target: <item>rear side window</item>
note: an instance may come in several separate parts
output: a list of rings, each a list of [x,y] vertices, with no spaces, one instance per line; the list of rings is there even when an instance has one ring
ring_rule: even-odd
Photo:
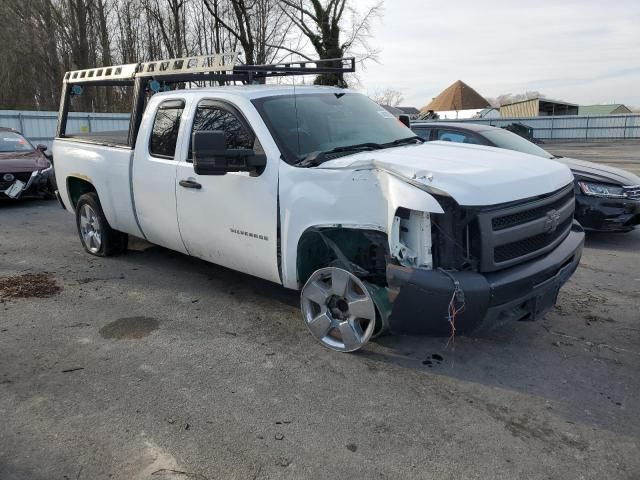
[[[149,151],[152,156],[156,157],[172,159],[174,158],[182,113],[184,109],[184,101],[180,100],[170,100],[160,104],[155,117],[149,145]]]
[[[430,128],[426,128],[414,127],[413,130],[416,135],[420,137],[424,140],[426,141],[430,141],[431,139],[431,135],[432,129]]]
[[[481,141],[474,135],[463,132],[451,130],[439,130],[437,139],[441,141],[449,141],[458,143],[477,144],[481,144]]]

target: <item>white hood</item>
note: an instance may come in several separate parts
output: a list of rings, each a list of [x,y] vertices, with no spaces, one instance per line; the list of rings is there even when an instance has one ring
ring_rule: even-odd
[[[569,168],[559,162],[514,151],[489,147],[438,141],[381,150],[364,152],[328,161],[315,168],[326,169],[379,169],[448,193],[461,205],[474,206],[493,205],[528,198],[558,190],[573,181],[573,176]]]

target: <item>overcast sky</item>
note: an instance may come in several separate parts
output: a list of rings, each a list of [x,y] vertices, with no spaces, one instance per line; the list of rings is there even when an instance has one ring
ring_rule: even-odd
[[[379,64],[369,62],[359,75],[364,91],[371,94],[377,89],[394,88],[404,93],[406,106],[422,107],[432,98],[456,80],[461,79],[486,97],[537,90],[549,97],[582,104],[601,103],[623,103],[640,107],[640,0],[454,0],[386,0],[382,18],[374,23],[372,45],[380,49]],[[372,0],[354,0],[359,7],[370,4]]]

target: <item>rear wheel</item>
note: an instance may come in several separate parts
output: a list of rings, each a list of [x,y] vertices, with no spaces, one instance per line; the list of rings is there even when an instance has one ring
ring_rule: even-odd
[[[76,221],[79,235],[84,248],[90,254],[104,257],[119,254],[125,251],[127,246],[127,235],[111,228],[108,223],[100,204],[99,199],[96,193],[91,192],[82,195],[79,199],[76,208]]]
[[[374,302],[369,292],[361,280],[351,273],[339,268],[329,267],[315,271],[306,283],[301,292],[301,307],[304,320],[311,334],[325,346],[333,350],[344,352],[351,352],[360,349],[369,341],[373,334],[376,326],[376,310]]]

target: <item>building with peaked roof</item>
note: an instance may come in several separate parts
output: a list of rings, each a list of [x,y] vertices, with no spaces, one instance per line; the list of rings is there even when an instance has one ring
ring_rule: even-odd
[[[526,117],[549,116],[572,115],[578,115],[578,105],[576,104],[537,97],[534,98],[500,106],[500,113],[502,118],[519,118]]]
[[[421,116],[434,112],[444,119],[471,118],[484,109],[490,107],[489,102],[476,91],[468,85],[460,80],[458,80],[444,90],[420,111]]]
[[[420,112],[433,111],[443,111],[460,110],[481,109],[490,107],[489,102],[476,91],[468,85],[460,80],[458,80],[448,87],[437,96],[427,105]]]
[[[600,104],[598,105],[580,105],[578,109],[578,115],[585,116],[600,115],[623,114],[633,113],[628,107],[623,104]]]

